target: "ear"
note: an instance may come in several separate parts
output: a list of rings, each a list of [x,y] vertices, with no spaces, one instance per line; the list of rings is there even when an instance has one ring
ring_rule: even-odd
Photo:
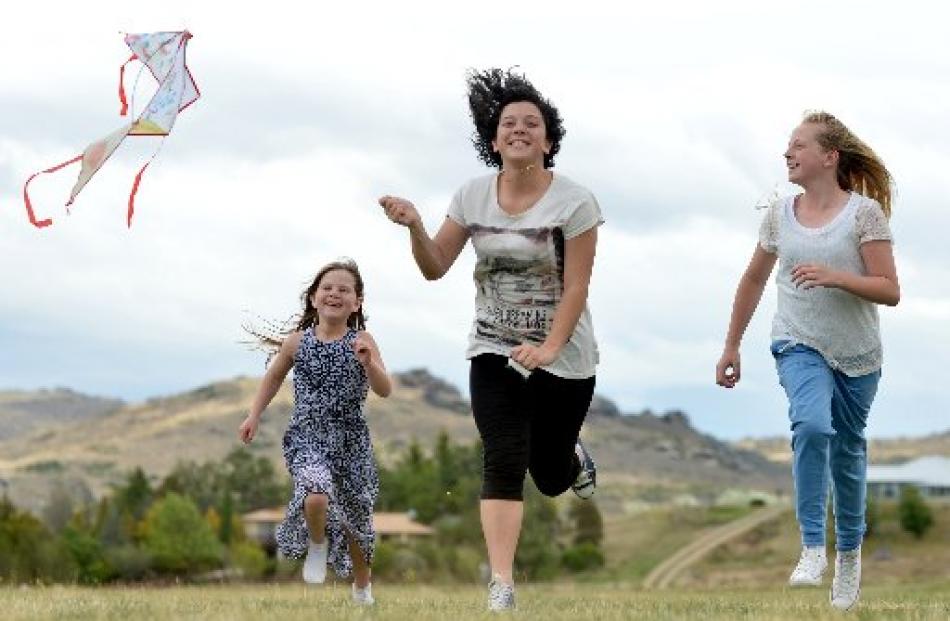
[[[545,155],[549,155],[553,146],[550,140],[546,139],[545,140],[544,145],[542,149],[542,150]]]
[[[492,151],[496,153],[500,152],[499,151],[498,146],[496,140],[492,140],[491,144],[492,146]]]
[[[833,149],[825,152],[825,163],[826,167],[833,168],[837,169],[838,164],[840,160],[840,154],[837,149]]]

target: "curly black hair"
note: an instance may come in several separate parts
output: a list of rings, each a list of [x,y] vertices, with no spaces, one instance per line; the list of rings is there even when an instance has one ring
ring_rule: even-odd
[[[560,148],[560,143],[566,132],[564,128],[562,119],[557,109],[549,100],[545,99],[523,74],[518,74],[509,69],[492,68],[483,71],[469,70],[467,77],[469,109],[475,128],[472,138],[472,143],[476,150],[478,158],[489,166],[501,168],[502,162],[501,155],[493,150],[492,141],[496,138],[501,112],[508,104],[516,102],[529,102],[535,104],[539,109],[545,124],[546,138],[551,142],[551,149],[544,157],[544,168],[554,167],[554,158]]]

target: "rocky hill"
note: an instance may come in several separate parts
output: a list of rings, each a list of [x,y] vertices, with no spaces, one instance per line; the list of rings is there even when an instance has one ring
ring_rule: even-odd
[[[2,393],[0,399],[0,477],[14,502],[35,509],[41,507],[51,480],[88,486],[99,495],[136,465],[157,478],[168,472],[179,461],[218,460],[239,445],[236,432],[258,387],[259,379],[239,378],[203,386],[192,391],[135,404],[83,396],[67,391]],[[756,452],[736,448],[693,430],[685,413],[673,411],[657,415],[647,411],[636,414],[623,413],[608,399],[596,396],[582,434],[597,461],[602,486],[597,499],[607,513],[628,510],[631,501],[646,494],[658,501],[680,494],[709,499],[725,488],[759,489],[771,492],[787,490],[790,483],[786,467],[769,462]],[[397,374],[395,390],[388,400],[370,396],[366,412],[380,459],[387,463],[401,454],[415,440],[427,449],[443,429],[455,442],[470,443],[477,438],[468,403],[456,387],[422,369]],[[259,434],[250,449],[270,458],[283,470],[280,441],[293,403],[289,383],[282,388],[266,412]]]

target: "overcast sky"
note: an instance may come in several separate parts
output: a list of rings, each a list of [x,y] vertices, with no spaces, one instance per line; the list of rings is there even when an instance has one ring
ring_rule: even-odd
[[[87,393],[140,400],[263,369],[263,356],[238,344],[247,317],[285,318],[296,312],[300,290],[323,263],[343,254],[357,259],[365,276],[368,323],[393,371],[423,366],[467,390],[466,338],[473,312],[472,253],[468,248],[445,279],[425,283],[412,263],[406,231],[385,219],[374,201],[382,194],[402,195],[415,201],[431,231],[441,223],[453,191],[469,178],[488,172],[472,150],[464,87],[466,69],[517,65],[560,109],[568,131],[555,170],[592,189],[604,212],[590,302],[602,354],[597,389],[626,411],[684,409],[698,428],[723,438],[784,433],[787,407],[766,347],[776,297],[771,283],[742,344],[744,380],[733,392],[715,387],[714,375],[737,281],[754,247],[761,213],[752,208],[757,199],[785,178],[782,151],[806,108],[834,112],[882,156],[898,183],[892,226],[903,297],[899,307],[880,311],[886,360],[869,428],[871,436],[916,435],[950,428],[946,388],[950,359],[950,141],[950,12],[939,3],[923,2],[665,2],[651,8],[618,9],[601,2],[357,3],[256,3],[243,10],[193,2],[123,3],[15,3],[5,8],[0,56],[0,389],[66,386]],[[116,69],[128,56],[121,32],[191,29],[188,62],[203,97],[184,112],[141,183],[132,230],[125,229],[125,207],[134,174],[158,143],[152,138],[130,138],[81,193],[68,217],[62,208],[78,168],[36,178],[30,189],[39,217],[53,216],[54,226],[38,231],[26,221],[21,188],[28,175],[79,154],[87,144],[119,127]],[[139,80],[136,103],[143,106],[154,87],[146,71]],[[131,90],[139,65],[131,64],[126,87]]]

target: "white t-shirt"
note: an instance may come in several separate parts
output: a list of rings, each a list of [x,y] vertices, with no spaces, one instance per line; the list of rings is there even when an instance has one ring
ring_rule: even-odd
[[[556,173],[547,191],[531,208],[521,214],[511,215],[500,208],[497,196],[497,173],[472,179],[457,191],[449,207],[448,217],[468,230],[477,258],[473,277],[476,287],[476,315],[470,334],[467,359],[483,353],[492,353],[508,356],[512,348],[525,342],[540,345],[550,332],[555,311],[563,293],[564,242],[604,222],[598,204],[589,190]],[[599,356],[589,310],[586,303],[573,333],[555,361],[543,369],[557,376],[572,379],[588,378],[594,375]]]
[[[795,217],[794,206],[795,196],[789,196],[773,204],[765,215],[760,228],[759,244],[765,251],[778,255],[779,267],[776,277],[778,302],[771,333],[772,340],[785,340],[810,347],[821,353],[831,367],[853,378],[879,370],[882,364],[882,352],[877,305],[839,288],[817,287],[806,289],[796,287],[791,277],[791,270],[800,263],[818,263],[833,269],[864,275],[866,270],[860,251],[861,244],[875,240],[893,240],[887,221],[879,202],[852,191],[847,204],[832,221],[819,228],[804,227]]]

